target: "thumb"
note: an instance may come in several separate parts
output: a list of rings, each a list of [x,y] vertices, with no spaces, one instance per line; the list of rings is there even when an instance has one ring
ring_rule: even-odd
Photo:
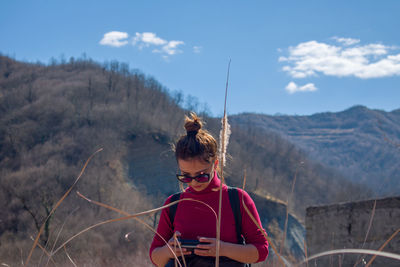
[[[176,231],[175,234],[177,237],[181,236],[181,233],[178,231]]]

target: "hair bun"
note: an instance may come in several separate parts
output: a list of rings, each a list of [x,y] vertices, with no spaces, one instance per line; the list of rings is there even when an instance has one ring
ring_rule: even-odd
[[[190,118],[186,116],[185,120],[185,124],[184,126],[187,132],[187,135],[196,135],[200,129],[201,129],[203,124],[200,118],[193,112],[190,113]]]
[[[185,122],[184,127],[188,133],[180,137],[175,147],[175,156],[177,160],[181,159],[185,160],[190,159],[198,159],[203,161],[209,163],[213,162],[216,158],[217,154],[217,145],[216,141],[211,134],[210,134],[204,129],[202,127],[204,123],[196,114],[192,112],[189,116],[185,116]]]

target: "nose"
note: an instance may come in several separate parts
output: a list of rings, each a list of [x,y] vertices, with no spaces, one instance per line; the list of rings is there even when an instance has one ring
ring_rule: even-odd
[[[195,180],[194,179],[190,182],[190,186],[197,186],[199,183]]]

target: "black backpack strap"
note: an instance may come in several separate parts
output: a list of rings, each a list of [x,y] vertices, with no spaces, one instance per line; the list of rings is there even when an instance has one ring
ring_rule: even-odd
[[[242,220],[240,208],[239,192],[238,192],[237,188],[233,187],[228,187],[228,190],[229,198],[232,210],[234,215],[235,221],[236,230],[237,238],[239,244],[244,244],[244,240],[242,236],[242,230],[241,228]]]
[[[178,203],[176,203],[176,204],[169,207],[169,217],[172,227],[173,225],[175,215],[178,205]],[[179,193],[176,193],[171,196],[170,203],[171,203],[180,199],[181,192],[177,192]]]
[[[234,215],[235,221],[236,230],[237,238],[239,244],[245,244],[245,240],[243,236],[242,235],[242,227],[241,229],[242,222],[242,218],[240,208],[240,201],[239,192],[237,188],[228,186],[228,190],[229,198],[232,210]],[[251,264],[247,263],[246,263],[242,265],[246,267],[251,267]]]

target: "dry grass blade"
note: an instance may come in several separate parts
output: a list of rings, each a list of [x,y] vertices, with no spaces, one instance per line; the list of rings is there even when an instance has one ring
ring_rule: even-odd
[[[283,237],[281,242],[280,249],[280,255],[282,255],[285,244],[286,237],[287,233],[288,221],[288,217],[289,209],[288,211],[289,202],[291,199],[293,195],[296,181],[299,167],[303,164],[303,162],[299,162],[301,163],[296,167],[296,169],[292,185],[291,190],[291,194],[288,196],[286,204],[286,216],[285,220]]]
[[[55,248],[61,233],[68,219],[73,213],[79,209],[79,207],[77,207],[77,208],[73,210],[73,211],[68,214],[67,219],[66,217],[59,231],[55,240],[50,254],[52,253],[52,252]],[[46,266],[48,266],[50,259],[53,259],[50,257],[49,256]],[[67,255],[68,257],[68,254]]]
[[[53,259],[51,259],[51,253],[50,253],[41,245],[39,244],[41,243],[38,243],[38,247],[42,250],[45,255],[49,257],[54,264],[56,265],[56,264]],[[31,240],[32,240],[34,241],[33,237],[31,235]]]
[[[245,190],[246,181],[247,177],[246,169],[244,169],[244,177],[243,182],[242,189]]]
[[[116,208],[103,203],[98,202],[90,199],[81,194],[81,193],[77,192],[78,196],[79,196],[91,203],[101,206],[108,209],[112,210],[129,217],[132,218],[136,218],[140,216],[151,214],[153,213],[169,207],[183,201],[191,201],[200,203],[204,205],[210,209],[214,215],[214,216],[217,220],[217,215],[211,206],[207,204],[204,202],[194,199],[189,198],[181,199],[175,201],[161,207],[142,212],[134,214],[130,214],[124,211],[120,210]]]
[[[227,118],[226,106],[227,100],[228,85],[229,81],[229,76],[230,66],[231,60],[229,60],[227,75],[225,95],[224,108],[224,114],[222,120],[222,126],[220,134],[220,159],[221,177],[221,181],[219,191],[218,215],[217,219],[216,246],[216,256],[215,267],[219,267],[220,243],[220,235],[222,204],[222,185],[224,181],[224,175],[223,168],[225,164],[225,160],[226,152],[227,147],[230,133],[230,129]]]
[[[308,261],[325,256],[339,254],[365,254],[379,256],[385,257],[397,260],[400,260],[400,255],[392,253],[379,251],[375,250],[361,249],[340,249],[336,250],[332,250],[319,253],[308,258],[307,261]],[[305,259],[304,261],[299,264],[302,264],[306,263]]]
[[[244,200],[242,197],[242,204],[246,212],[249,216],[253,222],[258,228],[267,240],[269,244],[272,248],[274,252],[278,257],[279,260],[283,267],[285,264],[281,256],[278,252],[272,241],[267,235],[260,224],[257,221],[251,213],[247,207],[244,202]]]
[[[64,250],[67,256],[67,257],[73,265],[74,267],[78,267],[77,266],[68,253],[65,246],[64,245]]]
[[[177,243],[177,238],[176,233],[175,231],[173,235],[174,243],[174,251],[176,250],[176,246],[178,242]],[[177,262],[176,257],[174,261],[174,266],[177,267],[178,265],[178,260]]]
[[[216,257],[215,266],[218,267],[219,267],[219,263],[220,245],[220,236],[221,218],[222,199],[222,180],[221,182],[219,192],[219,204],[217,221],[217,225],[216,242]]]
[[[39,239],[44,229],[45,224],[47,221],[52,215],[58,207],[64,200],[69,194],[77,183],[83,174],[87,166],[90,161],[94,156],[94,155],[103,150],[104,149],[100,148],[91,155],[87,160],[82,168],[80,173],[74,182],[64,195],[63,195],[50,212],[46,219],[42,225],[34,241],[34,243],[30,251],[26,261],[25,265],[28,265],[34,250],[38,244]]]
[[[377,200],[375,200],[374,203],[373,208],[372,210],[370,219],[368,227],[365,238],[363,243],[362,248],[364,248],[366,242],[369,235],[369,234],[372,224],[376,209]]]
[[[388,240],[386,240],[386,241],[378,250],[378,251],[382,251],[391,240],[400,232],[400,227],[398,230],[394,232]],[[376,255],[374,255],[367,264],[366,267],[370,266],[375,259],[376,257]]]
[[[186,264],[185,258],[183,254],[182,247],[180,245],[180,241],[179,243],[176,233],[176,231],[173,236],[174,240],[174,250],[176,250],[176,245],[177,245],[179,250],[182,255],[183,262],[184,266],[184,267],[188,266]],[[180,265],[180,263],[177,259],[176,257],[175,260],[175,267],[177,267],[178,261]]]
[[[53,232],[50,232],[48,237],[46,238],[47,240],[45,246],[44,244],[44,248],[48,251],[49,251],[50,241],[52,237]],[[46,254],[42,253],[39,259],[38,264],[40,266],[42,265],[42,261],[44,257],[44,255]],[[43,266],[47,267],[47,266],[49,262],[49,260],[47,260],[47,264]],[[21,255],[21,260],[22,258],[22,253]],[[51,255],[51,252],[50,253]]]
[[[306,265],[308,267],[308,256],[306,242],[307,241],[303,240],[304,250],[305,251]]]
[[[367,240],[372,224],[375,213],[377,200],[375,200],[374,203],[370,218],[369,223],[364,241],[361,247],[361,249],[363,249]],[[362,254],[358,259],[356,263],[355,263],[353,267],[357,266],[361,261],[364,256]]]
[[[334,248],[334,242],[335,234],[333,231],[332,234],[331,243],[330,250],[333,250]],[[329,261],[330,263],[330,267],[333,267],[333,255],[330,255]]]

